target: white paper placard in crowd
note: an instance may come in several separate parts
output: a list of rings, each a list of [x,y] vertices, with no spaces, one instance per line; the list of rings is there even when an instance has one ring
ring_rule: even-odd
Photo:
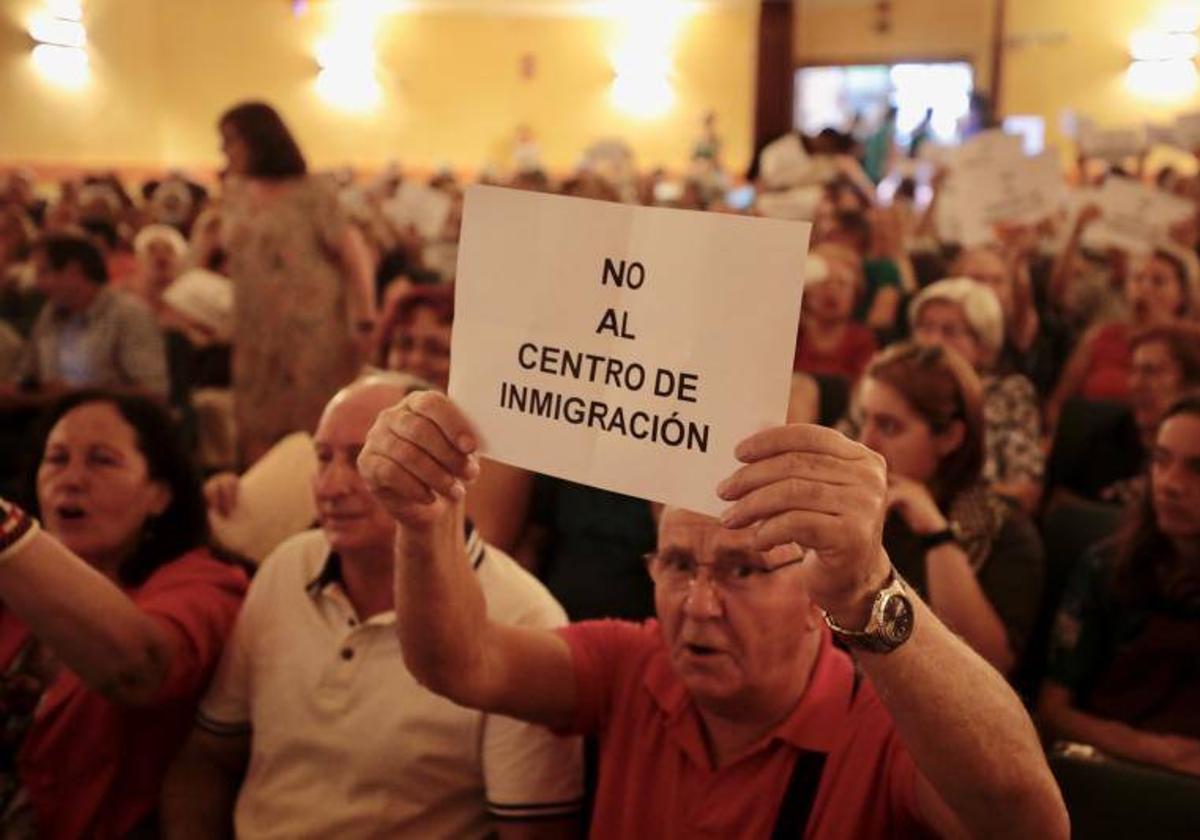
[[[211,332],[219,340],[229,340],[232,335],[233,319],[233,285],[231,279],[204,269],[194,268],[184,272],[163,291],[163,301],[173,309]]]
[[[1130,178],[1109,176],[1095,194],[1095,199],[1101,211],[1101,218],[1089,228],[1083,244],[1093,247],[1115,247],[1134,253],[1143,253],[1170,241],[1170,227],[1194,214],[1195,208],[1191,202]]]
[[[780,191],[760,193],[756,198],[755,207],[763,217],[778,219],[811,221],[815,218],[816,210],[823,193],[821,186],[806,186]]]
[[[738,467],[733,448],[748,434],[785,421],[810,227],[808,223],[610,203],[473,185],[467,191],[458,266],[449,393],[481,431],[483,454],[500,461],[601,488],[714,514],[726,506],[715,494],[716,484]]]
[[[812,160],[804,148],[798,136],[793,132],[776,139],[766,146],[760,154],[759,169],[760,178],[767,187],[773,189],[780,189],[809,184],[812,180]]]
[[[385,206],[384,210],[392,221],[402,227],[412,224],[421,236],[427,240],[440,239],[443,226],[451,210],[452,200],[445,192],[421,184],[405,181],[398,188],[395,195]]]
[[[1141,155],[1147,149],[1147,139],[1143,128],[1097,129],[1088,124],[1081,125],[1077,142],[1080,152],[1087,157],[1100,159],[1113,163],[1119,163],[1127,158]]]
[[[311,480],[316,474],[318,466],[311,435],[299,432],[287,436],[277,443],[242,475],[239,481],[236,507],[231,516],[225,517],[214,511],[209,514],[210,527],[217,542],[256,562],[264,560],[281,541],[312,526],[317,514],[312,495]]]
[[[1200,148],[1200,113],[1192,112],[1177,116],[1172,128],[1173,142],[1188,153]]]

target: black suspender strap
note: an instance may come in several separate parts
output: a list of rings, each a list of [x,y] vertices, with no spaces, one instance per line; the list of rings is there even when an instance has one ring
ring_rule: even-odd
[[[803,837],[816,797],[827,758],[825,753],[803,750],[798,756],[780,807],[771,840],[795,840]],[[855,667],[851,695],[851,705],[856,697],[861,680],[861,672]]]
[[[813,807],[826,761],[826,753],[810,751],[801,751],[797,759],[780,807],[772,835],[772,840],[796,840],[803,837],[807,823]]]

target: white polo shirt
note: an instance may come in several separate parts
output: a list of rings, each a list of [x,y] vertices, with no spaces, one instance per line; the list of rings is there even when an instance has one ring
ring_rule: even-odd
[[[494,818],[520,819],[569,815],[579,810],[582,791],[581,752],[578,739],[561,738],[538,726],[462,708],[420,686],[404,666],[392,611],[360,622],[340,585],[339,562],[320,531],[309,531],[285,541],[263,564],[254,578],[216,676],[199,710],[197,725],[216,734],[252,733],[251,757],[235,810],[236,835],[249,838],[346,837],[476,838],[494,831]],[[486,544],[472,531],[466,547],[486,597],[489,617],[498,622],[550,628],[566,624],[565,613],[544,587],[506,555]]]

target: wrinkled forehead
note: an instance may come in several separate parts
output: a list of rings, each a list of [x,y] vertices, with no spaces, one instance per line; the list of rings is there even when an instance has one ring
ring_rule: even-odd
[[[765,552],[758,552],[754,547],[754,526],[738,529],[724,528],[716,518],[691,511],[668,507],[663,510],[658,531],[658,551],[674,550],[685,551],[703,561],[721,554],[739,552],[762,555],[771,565],[799,556],[801,549],[794,544],[779,546]]]

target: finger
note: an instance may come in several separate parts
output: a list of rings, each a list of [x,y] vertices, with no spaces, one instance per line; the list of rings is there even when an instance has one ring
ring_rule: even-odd
[[[377,455],[394,463],[406,471],[430,490],[456,500],[461,499],[465,494],[464,484],[424,450],[408,440],[398,440],[396,444],[385,451],[380,451]]]
[[[778,546],[794,542],[820,554],[846,543],[846,529],[842,518],[824,513],[794,510],[770,518],[760,523],[755,530],[753,541],[755,550],[768,551]]]
[[[437,496],[432,489],[397,462],[376,451],[364,451],[359,457],[359,469],[372,493],[385,503],[402,504],[428,504],[436,501]]]
[[[473,453],[478,446],[478,435],[471,423],[457,406],[446,396],[436,392],[426,391],[413,394],[406,398],[405,403],[409,410],[433,423],[451,444],[464,454]]]
[[[224,482],[219,488],[220,492],[219,496],[222,510],[225,516],[231,516],[237,506],[238,499],[239,483],[236,477],[232,477],[229,481]]]
[[[447,438],[440,427],[433,421],[402,406],[398,414],[388,416],[386,427],[388,434],[387,442],[379,447],[379,452],[387,452],[402,443],[408,443],[420,449],[455,477],[465,480],[472,480],[478,472],[477,459],[465,454]]]
[[[790,451],[819,453],[848,460],[855,460],[868,457],[869,449],[851,440],[836,430],[813,424],[795,424],[775,427],[758,432],[741,441],[735,449],[735,457],[746,463],[757,461]]]
[[[808,511],[840,516],[857,507],[861,507],[864,495],[854,488],[794,477],[790,477],[759,488],[749,493],[722,514],[722,524],[728,528],[740,528],[790,510]]]
[[[762,486],[791,477],[796,477],[842,485],[855,484],[853,472],[845,460],[821,453],[790,451],[741,467],[718,485],[717,492],[721,498],[732,501]]]

